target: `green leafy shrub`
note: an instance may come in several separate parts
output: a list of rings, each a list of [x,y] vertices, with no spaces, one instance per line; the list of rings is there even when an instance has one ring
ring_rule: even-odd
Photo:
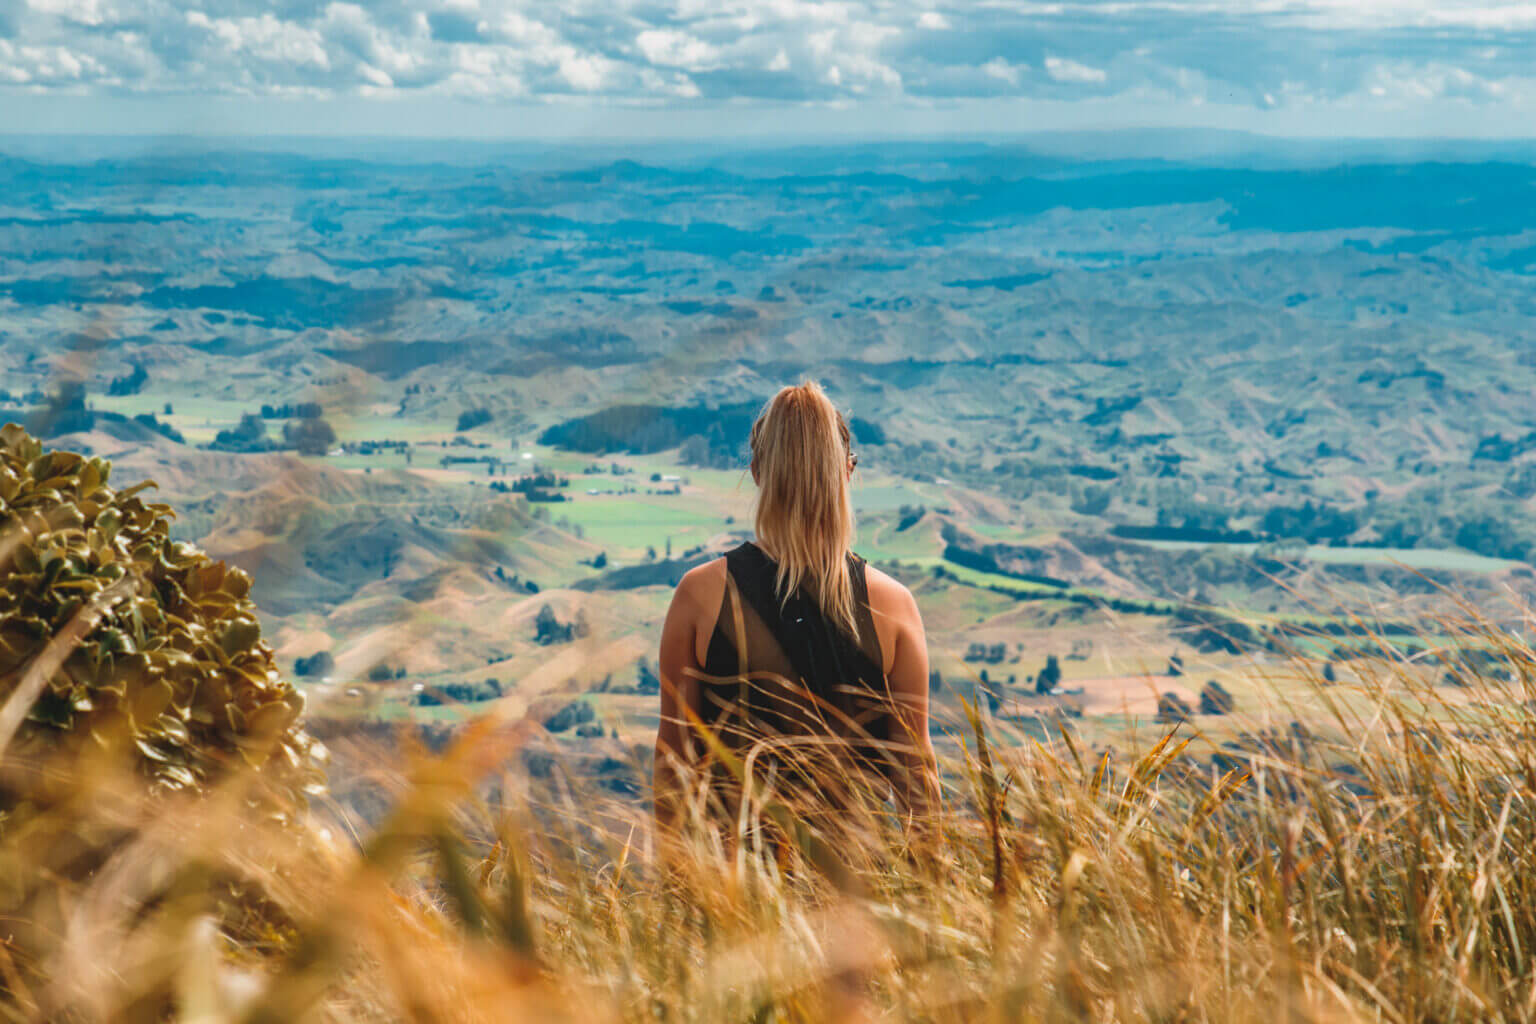
[[[304,794],[323,785],[322,750],[297,725],[304,698],[277,672],[272,649],[262,638],[245,572],[211,560],[195,547],[169,539],[170,507],[141,499],[150,482],[115,491],[109,484],[110,463],[64,451],[44,452],[40,443],[14,424],[0,428],[0,689],[1,721],[18,718],[12,735],[0,729],[0,746],[8,759],[26,764],[57,763],[86,751],[120,751],[154,790],[197,790],[237,770],[254,769],[279,814],[303,805]],[[51,803],[43,771],[0,785],[0,815],[24,801],[35,806]]]

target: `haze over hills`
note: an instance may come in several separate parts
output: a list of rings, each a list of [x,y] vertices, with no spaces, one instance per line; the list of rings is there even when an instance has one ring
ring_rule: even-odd
[[[363,158],[250,146],[92,153],[90,141],[13,146],[0,164],[0,411],[157,480],[183,511],[183,534],[256,571],[259,598],[290,658],[333,649],[347,676],[381,665],[430,679],[523,678],[549,660],[534,621],[545,602],[564,624],[586,615],[583,668],[549,683],[579,688],[623,675],[645,650],[678,571],[747,530],[741,423],[780,383],[816,375],[857,418],[864,543],[873,557],[923,586],[951,671],[973,641],[1039,644],[1069,645],[1060,615],[1076,615],[1091,646],[1091,604],[1058,603],[1069,592],[1128,602],[1188,604],[1292,615],[1346,587],[1387,588],[1409,600],[1445,582],[1484,598],[1529,590],[1536,547],[1536,348],[1532,336],[1536,164],[1522,147],[1364,149],[1214,137],[1161,159],[1150,135],[1121,141],[1062,136],[1021,142],[631,150],[373,146]],[[316,454],[279,453],[316,417],[331,429]]]

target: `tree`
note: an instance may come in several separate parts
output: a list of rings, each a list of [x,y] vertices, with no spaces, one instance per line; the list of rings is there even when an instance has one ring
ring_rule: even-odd
[[[708,441],[705,437],[695,434],[685,439],[679,449],[678,459],[681,464],[689,466],[702,466],[707,467],[711,465],[711,449]]]
[[[326,651],[320,651],[311,656],[298,658],[295,663],[295,674],[302,677],[327,676],[335,670],[335,664],[332,655]]]
[[[651,668],[647,660],[643,657],[637,661],[637,678],[636,691],[641,694],[660,694],[660,678]]]
[[[42,410],[33,420],[34,431],[41,436],[86,431],[94,428],[96,415],[89,409],[85,384],[78,380],[66,380],[61,382],[53,393],[47,396]]]
[[[109,383],[108,392],[109,396],[125,396],[138,394],[148,380],[147,372],[142,364],[134,363],[131,372],[126,376],[115,378]]]
[[[591,705],[584,701],[574,701],[561,707],[543,721],[543,725],[549,732],[556,733],[568,730],[575,726],[592,721],[595,714]]]
[[[492,413],[483,407],[463,411],[458,418],[456,430],[462,432],[471,430],[491,422],[493,418]]]
[[[243,415],[239,423],[235,428],[218,432],[211,447],[215,450],[239,452],[257,452],[268,451],[273,447],[268,435],[265,421],[257,413],[248,413]]]
[[[301,455],[316,456],[324,456],[336,442],[337,435],[327,420],[317,418],[290,420],[284,424],[283,433],[285,442],[295,448]]]
[[[1160,694],[1158,698],[1156,718],[1158,722],[1165,724],[1175,724],[1185,721],[1191,716],[1192,712],[1187,702],[1177,693],[1170,691]]]
[[[1200,699],[1200,713],[1208,715],[1223,715],[1231,713],[1234,707],[1234,701],[1230,693],[1216,680],[1209,680],[1201,692]]]
[[[573,627],[569,624],[562,624],[558,619],[551,605],[547,603],[540,608],[535,621],[536,642],[542,645],[569,642],[573,635]]]
[[[1037,677],[1036,682],[1036,692],[1040,694],[1048,694],[1057,688],[1061,680],[1061,669],[1057,658],[1054,654],[1048,656],[1046,664]]]

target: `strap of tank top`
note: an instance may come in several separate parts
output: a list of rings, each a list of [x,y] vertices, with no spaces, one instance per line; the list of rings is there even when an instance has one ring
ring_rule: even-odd
[[[754,545],[744,544],[727,555],[727,566],[741,597],[752,607],[772,635],[777,639],[787,658],[812,692],[826,695],[837,683],[850,684],[860,679],[875,684],[880,671],[850,636],[827,620],[819,607],[803,593],[797,592],[782,603],[777,593],[775,565]]]

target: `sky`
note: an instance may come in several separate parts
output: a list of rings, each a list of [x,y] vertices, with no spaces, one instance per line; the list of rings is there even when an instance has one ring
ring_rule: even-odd
[[[1536,137],[1536,2],[1383,0],[1022,0],[931,3],[926,0],[358,0],[207,0],[0,0],[0,133],[355,134],[505,138],[713,138],[730,136],[1004,134],[1046,130],[1196,125],[1305,137]]]

